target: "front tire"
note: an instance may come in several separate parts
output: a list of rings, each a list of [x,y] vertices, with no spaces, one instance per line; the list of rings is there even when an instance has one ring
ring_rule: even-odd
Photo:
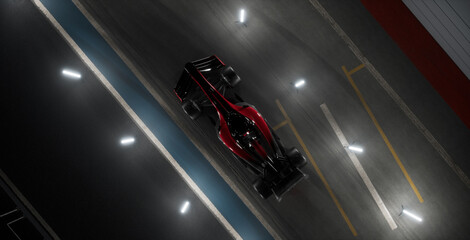
[[[195,120],[202,115],[202,111],[198,104],[192,100],[188,100],[188,101],[183,102],[182,107],[184,111],[192,120]]]
[[[224,80],[225,84],[231,88],[233,88],[241,82],[241,78],[237,75],[231,66],[226,66],[221,70],[220,75],[221,73],[221,78]]]

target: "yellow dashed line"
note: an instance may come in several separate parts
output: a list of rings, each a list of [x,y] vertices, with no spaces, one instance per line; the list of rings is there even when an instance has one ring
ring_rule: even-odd
[[[288,124],[289,121],[288,120],[284,120],[284,121],[277,125],[273,127],[273,130],[277,130],[283,126],[287,124]]]
[[[383,139],[389,150],[393,156],[398,165],[405,176],[405,177],[421,203],[424,201],[418,190],[398,156],[395,151],[375,117],[370,108],[367,104],[361,93],[350,75],[364,67],[363,63],[349,72],[346,70],[345,66],[342,66],[342,69],[347,77],[349,81],[356,93],[364,107]]]
[[[353,69],[346,74],[351,75],[356,72],[363,68],[365,65],[364,64],[360,64],[360,65]]]
[[[319,168],[317,164],[308,150],[304,142],[300,136],[298,132],[292,123],[289,117],[278,99],[275,101],[286,120],[275,126],[279,128],[287,124],[288,124],[293,132],[304,151],[319,177],[325,186],[328,192],[342,216],[346,222],[353,235],[357,237],[357,233],[355,229],[342,207],[322,173]]]

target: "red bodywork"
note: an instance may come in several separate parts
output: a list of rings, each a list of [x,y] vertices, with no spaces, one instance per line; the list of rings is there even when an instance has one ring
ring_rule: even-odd
[[[259,177],[253,184],[254,189],[265,199],[274,194],[279,202],[282,196],[306,176],[299,168],[305,165],[307,161],[296,148],[285,149],[281,142],[255,107],[245,102],[231,90],[241,80],[230,66],[226,66],[216,55],[208,57],[187,63],[174,91],[178,98],[182,103],[182,109],[194,120],[204,113],[216,127],[219,138],[250,171]]]
[[[192,75],[192,78],[199,86],[217,111],[220,123],[219,137],[224,144],[233,152],[240,157],[246,160],[254,160],[252,156],[239,145],[232,136],[224,116],[229,112],[237,112],[254,122],[255,124],[269,144],[269,146],[273,147],[273,139],[269,128],[261,114],[251,107],[247,106],[239,106],[234,104],[229,101],[211,85],[200,71],[196,69],[196,70],[201,78],[198,79]],[[262,157],[266,159],[267,154],[259,142],[254,142],[253,146]],[[274,151],[274,149],[270,149],[270,153]]]
[[[251,146],[255,149],[258,155],[265,159],[269,156],[267,154],[276,152],[273,137],[267,123],[258,111],[251,106],[246,104],[241,106],[234,104],[225,98],[207,79],[203,72],[201,72],[193,63],[188,63],[185,67],[186,72],[189,74],[191,80],[193,80],[211,102],[218,114],[220,128],[218,129],[219,139],[234,153],[238,156],[248,161],[252,161],[256,158],[251,154],[233,138],[233,137],[227,122],[228,116],[230,114],[238,113],[252,121],[263,137],[255,141],[251,142]],[[220,67],[225,66],[216,55],[211,57],[218,62]],[[182,98],[175,89],[175,93],[181,101],[184,101],[184,97]]]
[[[244,116],[253,121],[261,132],[263,136],[268,142],[272,148],[270,152],[274,152],[273,139],[269,128],[267,124],[263,118],[256,110],[251,107],[243,107],[236,105],[230,103],[233,108]],[[219,136],[222,142],[233,152],[239,156],[246,160],[253,160],[252,156],[244,150],[241,146],[237,144],[235,140],[232,136],[227,125],[223,117],[219,112],[220,125]],[[258,141],[253,142],[253,146],[256,150],[263,158],[267,158],[267,152]]]

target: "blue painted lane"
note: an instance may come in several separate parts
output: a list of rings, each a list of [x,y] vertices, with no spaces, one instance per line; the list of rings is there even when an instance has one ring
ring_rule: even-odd
[[[272,237],[258,220],[249,210],[181,130],[176,125],[146,89],[127,67],[124,63],[70,0],[40,0],[44,5],[95,65],[148,127],[181,166],[241,236],[245,239],[272,239]]]

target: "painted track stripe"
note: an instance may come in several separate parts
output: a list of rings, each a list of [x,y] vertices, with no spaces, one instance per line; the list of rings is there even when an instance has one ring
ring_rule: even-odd
[[[357,236],[357,232],[356,230],[350,221],[344,210],[332,190],[326,179],[322,173],[316,162],[307,148],[306,145],[293,124],[287,113],[283,107],[278,99],[275,100],[277,105],[297,139],[307,156],[307,157],[313,166],[315,170],[328,192],[343,218],[347,224],[350,230],[354,236]]]
[[[39,0],[33,0],[33,2],[38,8],[48,19],[56,29],[81,59],[91,70],[105,87],[120,104],[127,113],[136,124],[144,133],[147,137],[159,150],[176,170],[183,179],[204,204],[235,239],[242,239],[238,233],[218,210],[214,205],[178,163],[162,144],[126,102],[95,65],[91,61],[70,36]]]
[[[360,70],[365,66],[364,64],[360,64],[360,65],[356,67],[347,73],[350,75],[351,75]]]
[[[470,188],[470,180],[467,176],[455,162],[442,146],[427,129],[399,96],[391,87],[382,76],[362,53],[359,49],[323,7],[317,0],[309,0],[309,1],[331,26],[343,40],[358,59],[365,66],[380,85],[387,93],[416,127],[424,135],[427,140],[440,155],[447,164],[468,188]]]
[[[350,150],[345,148],[346,151],[354,166],[358,172],[372,196],[377,205],[388,223],[391,229],[393,230],[397,228],[397,226],[373,184],[359,161],[355,153]],[[345,147],[349,146],[349,144],[346,139],[346,138],[325,103],[320,106],[324,114],[334,131],[343,146]]]
[[[284,120],[284,121],[273,127],[273,130],[277,130],[285,125],[289,123],[289,121],[288,120]]]
[[[49,239],[60,240],[59,236],[55,232],[26,198],[13,183],[4,172],[0,168],[0,185],[5,185],[5,192],[12,194],[14,194],[14,198],[12,197],[13,202],[19,207],[23,214],[28,216],[32,223],[45,239]],[[38,228],[37,224],[41,224]],[[26,208],[26,212],[23,208],[22,207]],[[17,199],[20,203],[16,202]],[[1,217],[5,216],[4,213]]]
[[[370,108],[366,102],[363,96],[356,85],[351,76],[348,72],[344,66],[342,66],[342,68],[350,83],[355,91],[363,106],[379,132],[381,136],[395,160],[407,180],[421,203],[424,201],[417,188],[408,173],[403,164],[396,153],[393,147],[386,136],[383,130],[376,119]]]

